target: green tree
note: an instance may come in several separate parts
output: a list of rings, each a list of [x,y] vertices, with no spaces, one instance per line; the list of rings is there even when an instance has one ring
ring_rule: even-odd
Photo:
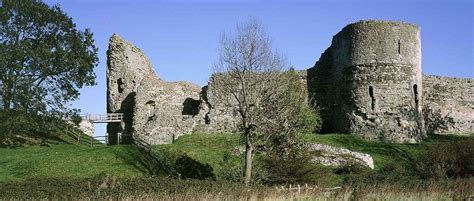
[[[5,110],[15,109],[35,114],[64,114],[67,110],[67,103],[78,98],[80,87],[95,85],[95,75],[92,69],[98,64],[97,49],[94,45],[92,32],[87,29],[83,31],[77,29],[71,18],[57,5],[50,7],[46,4],[37,0],[4,0],[0,10],[0,106]]]

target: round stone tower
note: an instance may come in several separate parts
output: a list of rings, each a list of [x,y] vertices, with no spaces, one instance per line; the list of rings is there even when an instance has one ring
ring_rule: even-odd
[[[347,26],[335,37],[334,42],[342,46],[342,60],[334,60],[337,66],[343,66],[342,74],[343,80],[347,87],[347,94],[351,99],[346,106],[350,110],[349,117],[350,131],[360,134],[370,138],[378,138],[384,141],[395,142],[418,142],[425,136],[421,108],[422,92],[420,30],[416,25],[398,22],[374,21],[361,21]]]
[[[348,132],[361,135],[366,138],[377,139],[388,142],[409,143],[419,142],[425,135],[421,108],[422,90],[421,57],[420,30],[416,25],[399,22],[377,21],[361,21],[347,26],[333,38],[333,42],[331,46],[332,74],[334,85],[337,89],[339,101],[335,101],[338,116],[342,118],[342,125]]]

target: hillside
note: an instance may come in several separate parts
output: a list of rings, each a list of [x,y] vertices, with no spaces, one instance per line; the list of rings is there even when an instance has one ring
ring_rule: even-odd
[[[15,181],[33,178],[59,177],[82,178],[96,176],[104,173],[114,175],[120,177],[126,177],[143,176],[142,172],[136,167],[131,154],[137,151],[132,145],[108,146],[96,146],[92,148],[85,145],[60,144],[49,147],[43,147],[37,146],[24,148],[8,149],[0,149],[0,165],[0,181]]]
[[[86,144],[77,144],[57,141],[46,146],[21,146],[13,148],[0,148],[0,198],[47,198],[68,199],[80,197],[84,198],[125,199],[192,199],[198,197],[202,199],[250,199],[257,200],[262,197],[278,199],[306,199],[313,198],[346,200],[359,196],[376,199],[389,197],[396,198],[432,198],[457,199],[471,195],[474,182],[471,178],[439,180],[421,180],[405,175],[406,170],[413,170],[413,161],[427,150],[453,142],[461,142],[472,139],[464,137],[446,136],[430,136],[421,144],[389,144],[365,141],[354,136],[341,134],[317,135],[304,135],[305,141],[343,147],[372,155],[375,162],[375,171],[360,170],[349,167],[336,168],[317,166],[317,174],[313,176],[318,186],[324,187],[345,186],[342,190],[325,193],[318,191],[309,191],[302,194],[275,190],[265,179],[269,176],[262,166],[265,155],[256,154],[254,171],[255,185],[250,191],[241,184],[241,168],[243,164],[239,156],[239,134],[221,133],[223,134],[195,134],[182,136],[172,144],[152,146],[154,150],[162,156],[159,163],[167,165],[181,174],[181,179],[173,179],[162,174],[161,166],[146,158],[142,152],[135,145],[122,145],[108,146],[96,144],[92,147]],[[24,194],[26,188],[29,193]]]
[[[0,181],[15,181],[38,177],[74,177],[81,178],[95,176],[103,173],[123,177],[147,176],[146,168],[139,159],[139,151],[132,145],[126,145],[110,146],[98,145],[91,147],[85,144],[81,145],[61,143],[57,145],[20,147],[12,149],[6,148],[0,148]],[[164,152],[172,161],[182,156],[186,156],[204,165],[210,165],[214,174],[217,175],[217,179],[225,179],[225,173],[229,173],[229,168],[237,169],[241,161],[237,154],[239,146],[239,135],[226,133],[228,134],[196,134],[182,136],[172,144],[166,145],[154,145],[155,149]],[[356,151],[367,153],[373,156],[377,170],[389,164],[398,163],[402,164],[411,161],[429,147],[435,146],[439,143],[458,141],[466,139],[462,137],[432,135],[421,144],[389,144],[366,141],[351,135],[337,134],[327,135],[305,135],[306,141],[344,147]]]

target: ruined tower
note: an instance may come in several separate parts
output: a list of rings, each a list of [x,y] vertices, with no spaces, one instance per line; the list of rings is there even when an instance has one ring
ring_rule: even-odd
[[[109,41],[109,48],[107,52],[107,113],[123,113],[123,123],[108,123],[107,128],[109,135],[109,142],[117,142],[117,133],[122,133],[122,143],[127,143],[131,141],[132,137],[138,137],[152,144],[166,144],[170,143],[179,136],[197,131],[210,129],[202,128],[205,123],[204,116],[209,109],[206,104],[201,101],[202,90],[200,86],[186,82],[167,82],[159,78],[155,73],[150,61],[144,53],[137,47],[131,43],[114,34]]]
[[[320,111],[322,121],[322,132],[336,132],[353,134],[369,139],[398,143],[413,143],[421,141],[426,135],[425,130],[431,134],[446,134],[473,135],[474,115],[474,80],[469,78],[454,78],[435,76],[421,76],[421,56],[420,29],[415,25],[401,22],[375,21],[371,20],[349,24],[333,37],[332,44],[321,56],[313,68],[298,73],[302,81],[306,81],[309,99]],[[235,107],[229,106],[216,89],[218,74],[212,75],[207,86],[202,87],[188,82],[168,82],[159,78],[155,73],[149,60],[140,49],[114,34],[110,39],[107,55],[107,113],[124,113],[123,123],[108,123],[109,142],[115,142],[118,131],[128,137],[132,134],[151,144],[169,144],[182,135],[196,133],[234,132],[238,130],[240,120]]]
[[[107,132],[109,135],[109,142],[117,142],[117,133],[122,133],[124,136],[123,140],[131,140],[125,136],[130,137],[133,131],[133,112],[135,104],[135,96],[137,91],[138,85],[146,75],[155,75],[151,65],[151,64],[145,54],[138,48],[126,41],[116,34],[114,34],[109,41],[109,48],[107,52],[107,68],[106,72],[107,76],[107,113],[122,113],[124,114],[122,123],[111,123],[107,124]]]
[[[418,142],[425,136],[423,119],[421,107],[422,90],[420,30],[416,25],[398,22],[376,21],[362,21],[348,25],[333,37],[332,44],[322,55],[320,59],[313,68],[308,69],[308,86],[310,95],[315,104],[322,110],[323,128],[326,132],[343,132],[357,134],[366,138],[390,142]]]

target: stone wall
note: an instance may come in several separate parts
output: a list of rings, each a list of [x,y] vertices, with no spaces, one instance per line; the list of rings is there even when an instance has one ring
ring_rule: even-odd
[[[434,76],[421,77],[421,60],[420,29],[415,25],[398,22],[374,21],[362,21],[348,25],[333,37],[332,43],[312,68],[297,72],[302,82],[306,83],[310,104],[319,109],[323,121],[322,132],[338,132],[355,134],[365,138],[388,142],[405,143],[419,142],[425,135],[425,124],[430,133],[449,133],[472,134],[473,112],[472,79],[445,78]],[[202,87],[186,82],[164,82],[154,72],[150,62],[143,52],[138,48],[114,34],[109,41],[107,76],[107,111],[124,113],[124,123],[109,123],[107,127],[111,142],[116,142],[116,134],[121,131],[125,136],[138,135],[151,144],[161,144],[170,143],[181,135],[196,132],[208,133],[234,131],[238,130],[239,118],[236,109],[229,106],[225,100],[226,96],[217,93],[216,84],[218,79],[226,79],[224,74],[212,74],[207,86]]]
[[[125,135],[131,135],[133,132],[133,114],[135,97],[137,90],[139,84],[145,76],[154,74],[151,64],[146,56],[139,48],[124,40],[118,35],[114,34],[109,41],[109,48],[107,52],[107,68],[106,72],[107,76],[107,113],[124,113],[124,119],[123,123],[109,123],[107,126],[107,131],[109,135],[109,142],[117,142],[117,133],[121,133]]]
[[[85,120],[83,119],[79,124],[77,127],[87,135],[89,136],[93,136],[95,132],[95,127],[93,123],[94,122],[88,121],[90,120]]]
[[[133,119],[134,134],[138,135],[149,143],[154,144],[168,144],[172,142],[181,135],[192,133],[197,126],[205,123],[203,110],[201,108],[202,102],[200,98],[201,87],[187,82],[165,82],[159,79],[154,75],[147,75],[141,82],[138,88],[135,98],[134,116]]]
[[[203,87],[202,99],[207,107],[202,107],[206,109],[206,125],[204,125],[198,130],[201,132],[227,132],[236,131],[238,128],[239,121],[237,109],[227,104],[232,101],[229,101],[230,96],[226,96],[222,94],[218,94],[215,83],[216,79],[226,79],[224,74],[213,74],[210,78],[207,86]]]
[[[308,70],[308,87],[316,105],[322,108],[323,128],[325,132],[342,132],[356,134],[369,139],[375,139],[388,142],[418,142],[425,136],[420,102],[422,94],[420,32],[416,25],[397,22],[375,21],[361,21],[347,26],[340,32],[334,36],[331,46],[324,53],[314,67]]]
[[[474,119],[474,80],[465,78],[455,78],[436,76],[423,76],[424,95],[423,102],[423,108],[427,133],[444,134],[450,134],[473,135]]]
[[[124,113],[124,123],[109,123],[107,127],[110,142],[116,142],[116,137],[119,132],[126,136],[136,135],[152,144],[169,144],[182,135],[197,132],[204,132],[209,133],[227,131],[235,131],[237,127],[237,119],[232,108],[227,107],[215,94],[213,80],[217,75],[211,76],[208,86],[203,87],[187,82],[166,82],[160,79],[154,72],[149,60],[141,50],[114,33],[109,42],[107,77],[107,112],[112,113]]]

